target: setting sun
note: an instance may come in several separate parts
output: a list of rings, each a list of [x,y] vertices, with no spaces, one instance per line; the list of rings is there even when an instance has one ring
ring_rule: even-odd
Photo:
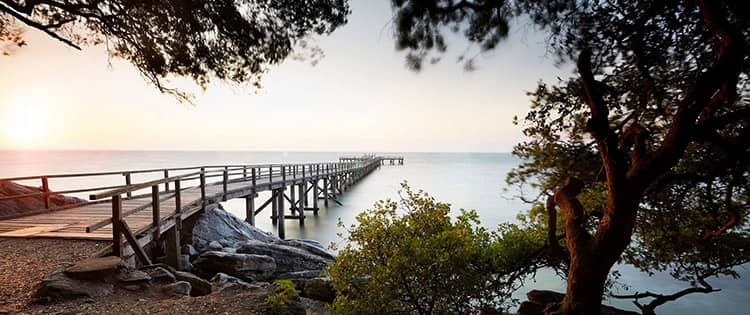
[[[30,102],[13,102],[8,105],[4,112],[3,134],[7,141],[17,147],[33,147],[33,145],[46,135],[48,121],[46,108],[38,102]]]

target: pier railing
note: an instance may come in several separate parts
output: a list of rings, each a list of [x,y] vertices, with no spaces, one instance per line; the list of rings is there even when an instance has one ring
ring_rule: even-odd
[[[207,181],[220,177],[225,187],[229,182],[250,181],[256,182],[260,179],[266,178],[287,177],[293,179],[304,176],[317,176],[345,171],[356,166],[356,162],[341,162],[337,163],[272,164],[236,165],[219,165],[166,168],[119,171],[59,174],[1,178],[0,181],[10,181],[33,185],[33,181],[37,181],[40,186],[40,192],[1,196],[0,200],[14,200],[33,197],[42,197],[44,201],[44,207],[31,213],[44,212],[48,210],[58,210],[72,207],[69,205],[55,208],[50,201],[50,196],[54,195],[90,193],[90,200],[98,201],[111,196],[105,197],[106,193],[111,193],[119,190],[124,192],[127,198],[143,197],[148,194],[135,194],[141,190],[151,187],[155,182],[164,187],[162,191],[168,192],[173,190],[174,183],[177,179],[182,182],[194,181],[196,185],[201,185],[200,180]],[[102,178],[110,176],[122,176],[123,184],[117,185],[102,185],[70,189],[52,190],[50,184],[52,180],[63,181],[67,179],[94,178]],[[133,175],[162,176],[161,179],[138,183],[134,183]],[[27,212],[23,215],[31,214]]]
[[[285,219],[298,219],[301,225],[305,218],[304,211],[318,211],[317,201],[320,192],[327,207],[329,198],[338,203],[335,197],[389,159],[374,157],[322,163],[234,165],[219,165],[107,172],[47,175],[5,178],[0,180],[18,182],[40,181],[42,185],[39,192],[0,197],[0,201],[42,196],[45,201],[41,213],[71,208],[83,207],[93,203],[111,202],[111,214],[96,221],[84,221],[86,234],[112,224],[112,253],[118,256],[135,254],[143,264],[150,264],[149,256],[144,251],[145,246],[154,240],[160,240],[157,244],[175,243],[183,220],[211,204],[233,198],[245,198],[247,203],[248,223],[254,224],[256,214],[271,203],[273,207],[272,218],[279,229],[279,236],[283,238]],[[115,185],[95,185],[87,187],[55,191],[50,188],[50,179],[61,180],[76,178],[98,178],[106,176],[122,176],[125,184]],[[56,208],[50,204],[50,195],[88,193],[89,201]],[[254,204],[254,199],[259,191],[271,191],[271,198],[256,210]],[[134,182],[134,175],[146,175],[160,178]],[[137,213],[141,214],[130,221],[137,230],[132,230],[125,218]],[[289,201],[292,215],[284,214],[284,201]],[[312,190],[313,207],[308,207],[308,194]],[[123,200],[136,200],[127,204],[127,209],[123,207]],[[180,250],[173,248],[163,252],[174,253]],[[150,217],[140,212],[150,209]],[[130,248],[123,247],[123,236]],[[165,216],[162,210],[166,206],[169,210]],[[290,195],[283,192],[290,186]],[[318,186],[318,181],[323,182],[323,189]],[[165,233],[170,241],[161,236]],[[175,257],[167,258],[174,263]],[[294,196],[296,185],[298,196]],[[27,211],[22,216],[30,215]]]

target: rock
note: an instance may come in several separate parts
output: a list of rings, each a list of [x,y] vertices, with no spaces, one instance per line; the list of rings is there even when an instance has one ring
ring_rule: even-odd
[[[228,253],[236,253],[237,251],[237,249],[235,248],[229,247],[225,247],[220,250]]]
[[[222,240],[227,244],[234,244],[249,240],[257,240],[265,242],[270,242],[278,239],[277,237],[250,225],[226,211],[219,208],[208,208],[204,212],[197,220],[192,232],[193,244],[199,251],[206,250],[210,242]],[[233,247],[231,246],[221,246],[224,247]]]
[[[256,289],[260,287],[254,284],[250,284],[238,278],[228,275],[224,273],[217,273],[210,281],[222,289],[231,288]]]
[[[237,250],[238,253],[272,256],[276,262],[277,267],[276,269],[277,273],[283,273],[294,272],[302,270],[321,270],[334,261],[330,255],[321,256],[316,252],[312,252],[305,246],[297,246],[303,243],[293,242],[281,242],[267,243],[255,240],[243,242]]]
[[[527,293],[527,297],[530,302],[538,304],[545,305],[553,303],[558,303],[566,296],[562,293],[546,290],[532,290]]]
[[[150,266],[146,266],[141,268],[141,270],[148,274],[152,279],[156,281],[175,282],[176,278],[174,274],[170,271],[163,267],[158,265],[152,265]]]
[[[182,246],[182,254],[187,255],[192,258],[193,257],[197,256],[199,254],[197,250],[190,244],[186,244]]]
[[[271,275],[276,271],[277,266],[275,260],[271,257],[263,255],[236,253],[229,253],[218,251],[209,251],[201,254],[194,264],[195,268],[206,274],[211,275],[218,273],[223,273],[251,281],[261,281],[270,279]]]
[[[115,278],[120,282],[130,284],[149,281],[151,278],[148,273],[140,270],[126,270],[119,273]]]
[[[15,199],[0,200],[0,218],[15,216],[32,213],[45,209],[45,201],[44,196],[40,195],[39,196],[27,197]],[[0,181],[0,197],[5,196],[13,196],[38,193],[43,192],[41,188],[23,185],[8,181]],[[86,202],[86,200],[53,193],[49,195],[50,208],[54,208]]]
[[[315,254],[332,260],[337,258],[331,253],[319,242],[314,240],[298,239],[291,239],[289,240],[279,240],[283,243],[289,246],[298,247]]]
[[[191,291],[191,284],[186,281],[179,281],[174,283],[168,284],[162,287],[162,292],[168,295],[175,296],[189,296]]]
[[[191,287],[190,296],[200,296],[210,294],[212,291],[211,284],[207,281],[191,273],[187,272],[177,271],[174,275],[178,281],[185,281],[190,283]]]
[[[303,291],[302,289],[302,296],[326,302],[333,302],[336,296],[335,290],[333,288],[330,278],[314,278],[306,281]]]
[[[71,277],[81,279],[100,279],[103,277],[114,275],[118,270],[126,268],[126,264],[119,257],[111,256],[106,257],[90,258],[79,262],[69,268],[65,269],[64,273]]]
[[[147,286],[146,284],[124,284],[126,285],[121,285],[120,287],[126,290],[134,292],[139,292],[144,290]]]
[[[520,304],[520,305],[517,311],[517,315],[544,315],[544,311],[546,307],[546,303],[545,305],[537,304],[529,301],[525,301]]]
[[[193,267],[191,262],[190,261],[190,256],[188,255],[179,255],[178,257],[182,271],[191,271]]]
[[[310,279],[318,277],[320,277],[322,273],[322,270],[304,270],[300,271],[290,272],[278,274],[276,277],[278,279]]]
[[[216,251],[220,251],[222,250],[224,246],[220,243],[217,241],[212,241],[207,245],[207,249],[209,250]]]
[[[98,281],[90,281],[74,278],[63,272],[55,272],[44,277],[39,288],[34,295],[41,298],[60,298],[87,297],[91,298],[105,296],[113,293],[114,285],[110,283]]]

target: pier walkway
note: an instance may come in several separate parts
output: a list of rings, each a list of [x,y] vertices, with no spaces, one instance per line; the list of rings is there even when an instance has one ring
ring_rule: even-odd
[[[165,252],[175,252],[179,250],[179,241],[182,222],[210,206],[215,206],[218,202],[243,197],[246,202],[246,222],[255,225],[255,216],[266,208],[271,208],[271,217],[278,230],[279,237],[284,238],[284,222],[291,219],[303,225],[307,213],[317,214],[320,209],[318,203],[321,199],[327,207],[330,201],[339,203],[336,197],[370,173],[387,162],[392,165],[396,162],[403,165],[403,157],[369,155],[361,157],[342,157],[339,162],[326,163],[208,166],[78,174],[69,174],[7,178],[0,180],[18,182],[40,181],[42,189],[37,193],[0,197],[0,201],[28,198],[41,198],[45,200],[45,207],[22,216],[0,219],[0,237],[42,237],[105,240],[113,240],[112,254],[120,256],[136,255],[142,263],[151,262],[143,249],[154,240],[168,248]],[[121,185],[89,187],[53,192],[49,187],[49,180],[63,181],[67,179],[93,178],[103,176],[123,176],[125,184]],[[76,194],[89,193],[88,201],[57,208],[51,207],[50,196],[58,194]],[[156,175],[162,178],[133,184],[133,176]],[[271,197],[261,203],[258,199],[258,192],[269,191]]]

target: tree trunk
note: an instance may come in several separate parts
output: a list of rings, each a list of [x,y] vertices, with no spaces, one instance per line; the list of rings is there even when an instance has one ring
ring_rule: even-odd
[[[566,294],[562,302],[560,309],[560,314],[568,315],[571,314],[599,314],[605,284],[611,265],[607,265],[597,257],[597,253],[593,252],[572,254],[570,267],[568,274]]]
[[[609,203],[593,237],[586,229],[588,217],[577,197],[584,183],[572,177],[565,184],[554,196],[554,203],[566,212],[566,244],[570,257],[570,264],[568,274],[566,295],[559,309],[550,313],[564,315],[599,314],[606,281],[610,270],[630,242],[634,227],[637,207],[643,191],[634,188],[622,189],[615,189],[611,185],[608,193]],[[618,187],[628,187],[623,184]]]

